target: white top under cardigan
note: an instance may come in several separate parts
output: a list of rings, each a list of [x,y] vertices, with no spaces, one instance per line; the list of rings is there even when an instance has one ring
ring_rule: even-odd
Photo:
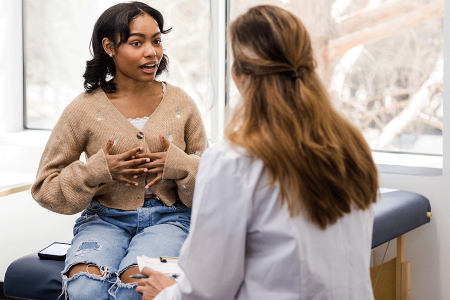
[[[147,122],[150,117],[149,116],[145,116],[141,118],[128,118],[128,119],[137,129],[142,130],[143,130],[144,126]],[[161,83],[163,90],[163,94],[167,93],[166,92],[167,87],[165,82],[161,82]]]
[[[216,299],[250,299],[265,300],[302,299],[369,300],[373,298],[369,269],[373,222],[373,210],[354,210],[342,218],[335,224],[323,230],[305,219],[302,215],[290,219],[288,210],[280,205],[280,192],[278,188],[267,188],[268,176],[263,171],[262,161],[245,156],[237,152],[223,140],[205,152],[201,159],[196,181],[190,232],[181,250],[179,264],[185,274],[179,278],[177,284],[163,290],[155,299]],[[244,149],[239,152],[246,153]]]
[[[145,116],[141,118],[128,118],[128,119],[130,122],[132,124],[138,129],[142,131],[145,125],[149,119],[151,117],[147,116]],[[165,94],[166,90],[166,84],[165,82],[161,82],[163,90],[163,94]],[[153,193],[150,188],[148,188],[145,190],[145,194],[153,194]],[[146,180],[145,184],[149,183]]]

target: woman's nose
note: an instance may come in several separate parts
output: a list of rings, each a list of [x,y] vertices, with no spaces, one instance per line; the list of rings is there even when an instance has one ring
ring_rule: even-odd
[[[147,57],[151,57],[156,56],[156,51],[154,47],[152,46],[154,45],[151,45],[146,48],[145,56]]]

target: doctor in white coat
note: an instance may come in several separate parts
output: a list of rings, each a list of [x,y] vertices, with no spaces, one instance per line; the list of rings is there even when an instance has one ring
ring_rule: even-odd
[[[373,220],[371,204],[376,201],[378,185],[377,171],[368,146],[360,132],[333,108],[326,90],[316,72],[309,34],[299,19],[288,11],[274,6],[256,6],[235,20],[229,28],[234,59],[232,74],[243,99],[226,131],[226,138],[205,152],[202,157],[196,181],[190,232],[181,250],[179,264],[184,273],[176,282],[162,274],[146,267],[142,272],[150,277],[140,281],[137,290],[146,299],[255,299],[259,300],[308,299],[373,299],[369,267]]]

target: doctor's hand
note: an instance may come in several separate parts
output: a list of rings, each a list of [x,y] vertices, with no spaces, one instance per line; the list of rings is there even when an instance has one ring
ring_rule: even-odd
[[[150,159],[150,162],[139,165],[139,168],[143,168],[148,169],[148,172],[144,174],[137,174],[132,177],[136,179],[141,176],[146,176],[149,174],[157,174],[157,177],[152,180],[151,182],[146,185],[146,189],[150,187],[156,183],[162,180],[162,177],[168,150],[170,146],[170,142],[166,139],[162,133],[160,133],[159,136],[160,143],[164,146],[165,152],[148,153],[144,153],[138,154],[132,157],[132,159],[143,159],[145,158]]]
[[[145,167],[141,167],[141,165],[151,161],[149,158],[131,159],[131,158],[144,149],[142,147],[138,147],[117,155],[108,155],[114,145],[115,138],[112,135],[103,149],[111,176],[114,181],[125,182],[125,183],[137,186],[139,184],[128,179],[123,175],[132,175],[144,173],[148,171]]]
[[[171,286],[176,283],[176,281],[168,277],[162,273],[147,267],[143,267],[142,274],[146,275],[149,277],[144,279],[139,280],[138,285],[136,291],[143,296],[142,299],[145,300],[150,300],[155,298],[161,291],[167,287]]]

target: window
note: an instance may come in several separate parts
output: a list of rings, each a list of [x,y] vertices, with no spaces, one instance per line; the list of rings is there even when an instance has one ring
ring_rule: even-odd
[[[52,129],[67,104],[83,91],[83,76],[86,61],[90,59],[89,44],[95,22],[102,12],[109,7],[123,1],[99,0],[74,0],[70,1],[54,0],[34,0],[25,2],[25,62],[26,128]],[[210,11],[210,0],[181,0],[161,1],[142,1],[159,10],[164,15],[166,28],[174,27],[171,33],[162,36],[164,49],[169,57],[169,73],[161,75],[159,79],[181,87],[195,100],[201,112],[209,137],[211,129],[211,105],[209,59]]]
[[[316,52],[319,72],[327,85],[333,100],[362,131],[373,150],[442,155],[443,87],[443,26],[444,0],[307,0],[303,1],[291,0],[231,0],[231,21],[252,6],[262,4],[278,5],[296,14],[306,26],[311,34]],[[236,89],[233,85],[230,93],[232,106],[236,103],[238,96]]]
[[[222,38],[228,19],[232,20],[252,6],[262,4],[271,4],[283,7],[297,15],[305,24],[312,36],[318,64],[318,70],[328,87],[333,101],[362,131],[373,150],[379,151],[437,155],[442,155],[443,103],[443,22],[444,0],[270,0],[231,0],[223,1],[199,0],[143,1],[160,10],[166,19],[167,27],[173,27],[173,32],[163,37],[164,46],[170,59],[170,73],[159,78],[183,88],[193,97],[200,109],[210,138],[215,142],[222,136],[223,123],[240,98],[233,82],[228,85],[230,78],[223,67],[228,58]],[[52,128],[65,106],[82,91],[82,78],[86,60],[90,59],[88,45],[94,22],[106,8],[121,1],[113,0],[74,0],[70,1],[52,0],[25,1],[26,25],[25,47],[26,127],[31,128]]]

